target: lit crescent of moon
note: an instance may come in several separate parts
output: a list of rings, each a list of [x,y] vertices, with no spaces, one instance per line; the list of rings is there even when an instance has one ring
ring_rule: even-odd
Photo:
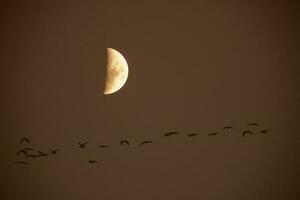
[[[107,62],[106,71],[107,69],[106,76],[105,87],[104,91],[104,95],[111,94],[121,89],[125,83],[128,77],[128,71],[129,73],[128,65],[123,55],[114,49],[110,48],[107,48]]]

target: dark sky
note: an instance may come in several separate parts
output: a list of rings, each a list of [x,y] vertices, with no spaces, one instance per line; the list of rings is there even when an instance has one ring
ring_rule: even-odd
[[[165,200],[169,199],[210,200],[267,200],[298,199],[300,158],[299,115],[300,111],[299,78],[299,34],[297,20],[299,8],[294,1],[187,1],[95,1],[35,1],[1,1],[0,8],[1,25],[0,40],[0,88],[1,180],[0,199],[20,200],[81,199],[122,199]],[[129,77],[124,87],[117,93],[106,96],[102,95],[105,79],[106,47],[115,48],[124,55],[129,65]],[[37,159],[23,159],[31,163],[27,166],[19,166],[11,163],[22,159],[16,156],[16,151],[26,146],[47,152],[49,148],[60,148],[59,154]],[[250,129],[256,134],[245,138],[241,138],[241,132],[249,128],[247,124],[253,121],[260,123],[259,127]],[[171,138],[162,137],[163,133],[175,130],[182,134]],[[120,139],[129,139],[131,147],[121,148],[119,144]],[[87,149],[77,149],[78,141],[89,141]],[[30,145],[18,145],[21,137],[31,138]],[[138,147],[139,142],[146,139],[154,141],[147,146]],[[222,131],[224,125],[231,125],[235,128],[231,133]],[[222,133],[214,138],[206,136],[212,130]],[[111,147],[107,151],[95,147],[100,144],[107,144]],[[188,140],[187,134],[197,132],[200,136]],[[270,129],[267,135],[259,134],[259,129]],[[98,164],[90,165],[88,159],[98,160]]]

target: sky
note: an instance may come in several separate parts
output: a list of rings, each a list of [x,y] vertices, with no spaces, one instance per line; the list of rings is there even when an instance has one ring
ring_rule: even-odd
[[[0,192],[0,199],[48,200],[53,199],[144,199],[189,199],[256,200],[299,199],[299,131],[300,96],[299,91],[299,34],[297,18],[299,14],[299,4],[295,1],[275,1],[267,0],[246,2],[242,1],[160,1],[156,0],[148,1],[92,0],[30,1],[0,1],[1,42],[0,89],[0,134],[2,143],[0,147],[2,180]],[[106,72],[107,47],[116,49],[126,58],[129,68],[128,80],[121,90],[111,95],[103,95]],[[45,152],[56,148],[60,149],[59,154],[33,159],[16,156],[16,152],[26,146]],[[163,134],[170,131],[179,131],[179,135],[166,138]],[[87,148],[79,150],[77,142],[88,141]],[[250,129],[255,134],[242,138],[242,131]],[[121,148],[120,143],[124,138],[130,142],[130,146]],[[30,144],[18,144],[22,137],[30,138]],[[139,143],[151,139],[152,143],[139,148]],[[26,166],[12,163],[20,160],[28,162]],[[234,126],[233,131],[224,131],[223,126]],[[250,121],[259,123],[259,127],[249,127]],[[220,134],[212,138],[207,135],[215,131]],[[260,134],[260,129],[269,129],[268,134]],[[104,144],[110,147],[105,150],[96,147]],[[198,137],[188,138],[189,133],[197,133]],[[89,164],[88,160],[97,160],[98,164]]]

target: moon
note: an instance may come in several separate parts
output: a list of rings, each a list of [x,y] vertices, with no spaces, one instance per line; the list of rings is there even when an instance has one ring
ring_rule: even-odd
[[[107,56],[106,75],[106,79],[105,84],[104,95],[106,95],[114,93],[121,89],[123,87],[127,80],[129,71],[127,62],[122,54],[116,50],[111,48],[107,48]]]

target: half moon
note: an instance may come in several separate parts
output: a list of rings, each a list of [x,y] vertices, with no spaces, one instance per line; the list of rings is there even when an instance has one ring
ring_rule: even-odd
[[[107,56],[106,77],[104,95],[111,94],[121,89],[124,85],[128,77],[128,65],[123,55],[114,49],[110,48],[107,48]]]

